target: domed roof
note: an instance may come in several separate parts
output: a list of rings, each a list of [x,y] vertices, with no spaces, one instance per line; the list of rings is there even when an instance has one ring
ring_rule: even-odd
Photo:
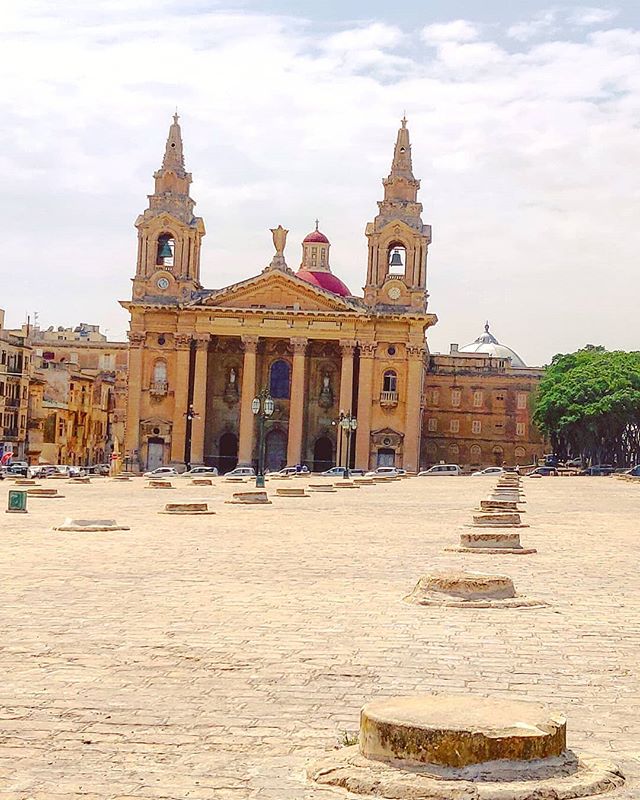
[[[310,233],[304,238],[303,243],[320,243],[329,244],[329,239],[322,233],[317,229]]]
[[[312,271],[304,269],[299,269],[295,275],[305,281],[320,288],[340,296],[346,297],[351,296],[350,290],[339,278],[328,271]]]
[[[480,353],[488,355],[492,357],[504,359],[510,359],[513,367],[526,367],[525,363],[516,352],[507,346],[499,343],[495,337],[489,331],[489,323],[487,322],[484,327],[484,334],[481,335],[472,343],[460,348],[458,352],[465,353]]]

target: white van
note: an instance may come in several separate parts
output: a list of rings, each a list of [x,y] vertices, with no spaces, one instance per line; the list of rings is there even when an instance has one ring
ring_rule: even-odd
[[[418,477],[431,476],[458,476],[462,475],[462,470],[460,466],[452,464],[437,464],[427,470],[418,473]]]

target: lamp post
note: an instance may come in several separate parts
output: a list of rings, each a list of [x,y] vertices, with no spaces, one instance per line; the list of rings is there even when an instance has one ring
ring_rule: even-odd
[[[343,479],[349,479],[349,469],[351,453],[351,441],[352,435],[357,429],[357,418],[350,413],[343,415],[341,413],[340,426],[346,435],[346,456],[345,469],[343,475]]]
[[[192,432],[192,426],[193,420],[199,418],[199,414],[195,412],[193,404],[190,403],[184,415],[186,419],[185,444],[184,459],[187,471],[191,469],[191,454]]]
[[[252,412],[258,419],[259,426],[258,449],[258,472],[256,478],[256,488],[265,488],[264,462],[265,426],[265,420],[272,415],[275,409],[275,404],[267,389],[263,389],[252,401]]]

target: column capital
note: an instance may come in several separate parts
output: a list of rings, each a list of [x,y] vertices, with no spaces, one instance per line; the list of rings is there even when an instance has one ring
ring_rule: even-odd
[[[343,356],[353,356],[355,350],[357,346],[357,342],[353,340],[340,340],[339,343],[341,350]]]
[[[193,335],[193,338],[196,342],[196,346],[198,350],[206,350],[211,340],[211,335],[207,333],[199,333]]]
[[[376,353],[377,347],[377,343],[373,342],[359,342],[360,352],[361,358],[374,358]]]
[[[174,336],[175,346],[177,350],[185,350],[189,349],[192,338],[192,334],[177,334]]]
[[[302,337],[290,338],[290,343],[293,349],[294,355],[305,355],[308,344],[308,339]]]
[[[416,357],[423,358],[426,354],[426,347],[423,345],[414,343],[410,343],[406,345],[406,351],[409,357]]]
[[[245,354],[246,353],[255,353],[257,349],[259,338],[258,336],[244,335],[241,338]]]
[[[134,331],[130,331],[126,334],[129,340],[129,344],[130,348],[139,348],[143,347],[146,337],[146,333]]]

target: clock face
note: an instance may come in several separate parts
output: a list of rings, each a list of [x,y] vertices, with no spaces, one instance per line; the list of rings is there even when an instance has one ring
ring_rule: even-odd
[[[157,280],[157,287],[163,290],[167,289],[169,286],[169,281],[166,277],[162,277]]]
[[[396,300],[400,297],[401,293],[401,292],[400,288],[396,286],[392,286],[388,291],[388,295],[390,299],[395,300]]]

